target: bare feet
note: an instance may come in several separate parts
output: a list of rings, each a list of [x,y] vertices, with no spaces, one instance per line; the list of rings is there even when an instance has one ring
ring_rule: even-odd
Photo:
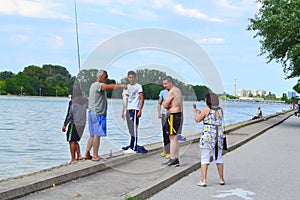
[[[79,156],[78,154],[77,160],[82,160],[83,158],[81,154]]]
[[[73,159],[69,162],[71,163],[75,163],[76,161],[77,160]]]

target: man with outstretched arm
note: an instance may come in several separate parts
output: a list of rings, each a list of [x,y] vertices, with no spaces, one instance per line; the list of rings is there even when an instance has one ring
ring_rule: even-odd
[[[98,162],[101,158],[98,154],[100,143],[100,136],[106,136],[106,129],[107,101],[107,97],[106,90],[113,90],[117,88],[121,88],[126,89],[128,85],[122,84],[105,84],[108,79],[108,75],[107,71],[103,70],[99,70],[97,73],[97,81],[93,83],[90,87],[89,93],[88,122],[89,127],[90,137],[88,141],[85,157],[87,159],[91,159]],[[93,146],[93,156],[90,155],[90,151]]]

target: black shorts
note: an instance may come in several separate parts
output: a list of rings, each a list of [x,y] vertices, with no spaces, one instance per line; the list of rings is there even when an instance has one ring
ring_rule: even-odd
[[[169,115],[167,119],[167,134],[170,135],[174,135],[181,134],[182,127],[183,121],[183,113],[173,113],[169,114]]]
[[[72,124],[69,124],[67,133],[66,134],[67,140],[68,142],[73,141],[78,141],[76,142],[80,141],[81,138],[80,137],[78,133],[78,131],[81,132],[78,130],[77,129],[82,127],[78,127],[78,128],[74,126],[76,125]]]

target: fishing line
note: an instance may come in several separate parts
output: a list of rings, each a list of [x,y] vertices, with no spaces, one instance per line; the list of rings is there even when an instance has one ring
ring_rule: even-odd
[[[255,115],[253,115],[243,112],[236,111],[236,112],[244,115],[251,116],[253,117]]]
[[[79,41],[78,26],[77,11],[77,9],[76,0],[74,0],[74,5],[75,21],[76,36],[77,52],[77,58],[79,71],[80,73],[81,67],[80,54]]]

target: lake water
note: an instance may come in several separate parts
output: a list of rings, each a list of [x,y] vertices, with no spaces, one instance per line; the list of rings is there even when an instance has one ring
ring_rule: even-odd
[[[66,140],[65,134],[61,130],[67,109],[69,98],[63,98],[23,97],[9,96],[0,96],[0,180],[3,179],[29,173],[56,166],[70,161],[69,146]],[[115,100],[109,100],[107,122],[108,136],[101,139],[100,154],[105,154],[111,151],[119,151],[121,147],[129,145],[129,136],[125,121],[121,120],[121,114],[122,100]],[[139,128],[139,144],[142,145],[162,141],[162,137],[160,121],[157,117],[157,101],[146,100]],[[258,104],[243,104],[223,103],[223,107],[225,112],[225,124],[235,123],[248,120],[257,113]],[[184,101],[184,116],[183,135],[192,134],[201,131],[201,124],[196,124],[193,119],[192,104],[196,102]],[[280,105],[260,104],[264,115],[267,115],[291,108],[287,105]],[[83,156],[89,135],[87,126],[80,143]],[[201,109],[205,106],[204,102],[198,102],[197,106]]]

